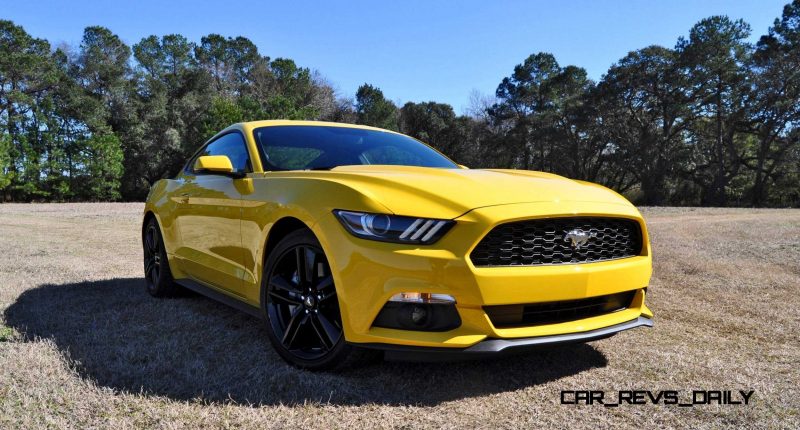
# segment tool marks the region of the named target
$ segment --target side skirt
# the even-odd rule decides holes
[[[222,303],[260,319],[264,318],[260,308],[248,304],[242,301],[236,299],[215,289],[189,279],[174,280],[179,285],[195,292]]]

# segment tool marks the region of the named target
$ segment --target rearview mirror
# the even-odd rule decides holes
[[[197,159],[194,166],[194,172],[215,173],[235,177],[243,177],[244,174],[235,170],[229,158],[224,155],[211,155],[207,156],[202,156]]]

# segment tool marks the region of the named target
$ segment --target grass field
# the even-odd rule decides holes
[[[321,428],[403,427],[496,427],[519,428],[554,427],[719,427],[798,428],[800,419],[800,210],[694,209],[644,209],[654,246],[655,273],[647,297],[656,315],[654,329],[637,329],[593,344],[561,347],[494,361],[434,364],[375,363],[341,374],[306,373],[287,366],[270,348],[260,321],[199,296],[156,301],[144,292],[139,241],[141,204],[0,204],[0,352],[0,428],[154,428],[243,427],[280,428],[292,425]],[[755,390],[750,406],[705,406],[623,405],[617,408],[560,405],[560,390],[621,390]]]

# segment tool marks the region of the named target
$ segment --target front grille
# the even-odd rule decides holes
[[[584,218],[557,218],[526,220],[498,225],[485,236],[470,254],[471,260],[475,266],[522,266],[595,262],[636,256],[640,254],[642,246],[642,236],[638,221],[619,218]],[[589,235],[588,241],[578,247],[573,247],[567,235],[576,230]]]
[[[629,307],[637,291],[629,291],[621,293],[576,300],[541,303],[510,305],[485,306],[484,309],[494,326],[498,328],[552,324],[583,319],[619,311]]]

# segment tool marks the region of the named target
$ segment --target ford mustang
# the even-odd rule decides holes
[[[626,329],[652,325],[652,313],[644,303],[651,272],[651,249],[643,217],[624,197],[604,187],[543,172],[495,169],[467,169],[425,144],[402,134],[370,127],[335,123],[292,121],[258,121],[231,125],[206,142],[174,178],[160,180],[152,186],[145,206],[142,234],[147,292],[156,297],[172,296],[180,287],[192,289],[264,319],[270,341],[280,356],[295,366],[308,369],[329,369],[348,365],[362,351],[379,350],[396,359],[476,357],[565,342],[585,342],[604,338]]]

